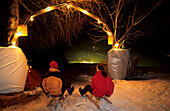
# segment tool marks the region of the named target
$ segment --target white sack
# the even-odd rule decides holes
[[[18,92],[23,91],[24,89],[25,84],[27,75],[27,60],[24,54],[20,48],[16,47],[0,47],[0,93]]]

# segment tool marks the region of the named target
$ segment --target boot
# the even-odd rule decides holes
[[[82,97],[84,95],[83,90],[80,86],[79,91]]]

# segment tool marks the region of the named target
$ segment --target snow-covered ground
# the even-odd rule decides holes
[[[170,78],[162,79],[153,78],[148,80],[142,79],[144,80],[113,80],[114,84],[115,82],[115,87],[114,92],[109,99],[112,103],[112,104],[109,103],[102,99],[98,103],[100,107],[99,109],[85,96],[82,97],[79,93],[78,89],[80,88],[78,87],[84,87],[86,84],[91,82],[91,80],[92,76],[82,75],[78,76],[84,80],[85,81],[79,82],[74,82],[73,85],[75,86],[75,90],[72,95],[66,97],[62,108],[60,102],[57,107],[47,107],[47,104],[50,102],[51,98],[47,98],[43,93],[39,97],[39,98],[28,103],[24,105],[11,106],[4,109],[1,111],[49,111],[53,110],[60,111],[170,111]],[[164,74],[154,74],[154,72],[146,72],[148,73],[143,75],[143,78],[149,78],[151,74],[152,75],[160,76],[164,76]]]

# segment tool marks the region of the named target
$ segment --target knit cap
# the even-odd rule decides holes
[[[58,63],[55,61],[51,61],[50,63],[50,67],[53,68],[58,68]]]

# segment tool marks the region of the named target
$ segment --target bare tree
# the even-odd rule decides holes
[[[142,22],[146,19],[153,10],[160,4],[161,0],[160,0],[153,4],[147,0],[106,0],[108,1],[102,0],[69,0],[76,5],[83,8],[97,16],[106,24],[110,27],[114,37],[114,43],[119,43],[119,47],[123,47],[123,43],[135,40],[137,37],[146,35],[146,30],[149,26],[143,26]],[[89,23],[88,20],[94,26],[92,30],[87,30],[92,39],[97,42],[101,40],[106,40],[108,36],[104,32],[106,27],[101,25],[97,24],[96,20],[94,21],[87,16],[81,13],[73,8],[68,10],[66,7],[59,7],[59,8],[48,13],[46,13],[36,17],[34,22],[28,23],[29,27],[29,35],[33,44],[37,47],[44,47],[50,46],[54,44],[58,41],[61,41],[71,43],[72,38],[77,36],[77,35],[83,28],[85,23]],[[27,17],[34,14],[38,11],[47,7],[48,6],[60,4],[67,2],[63,0],[19,0],[20,4],[25,8],[26,12],[20,14],[20,23],[24,23]],[[150,3],[150,5],[147,4]]]
[[[97,10],[95,14],[97,15],[106,22],[112,30],[114,38],[114,44],[119,44],[119,48],[122,47],[123,49],[124,45],[123,45],[125,41],[130,44],[134,42],[135,39],[136,39],[139,37],[145,36],[149,33],[151,33],[151,31],[147,31],[152,29],[150,26],[151,24],[146,23],[145,19],[152,13],[161,2],[161,0],[154,1],[142,0],[106,0],[108,1],[102,0],[100,4],[100,8],[94,8]],[[106,36],[101,35],[102,37],[94,35],[91,36],[94,40],[99,41],[108,37]],[[97,25],[93,23],[95,27],[97,26],[98,28],[94,28],[94,30],[99,30],[100,27]],[[129,42],[132,41],[134,41],[133,42]]]

